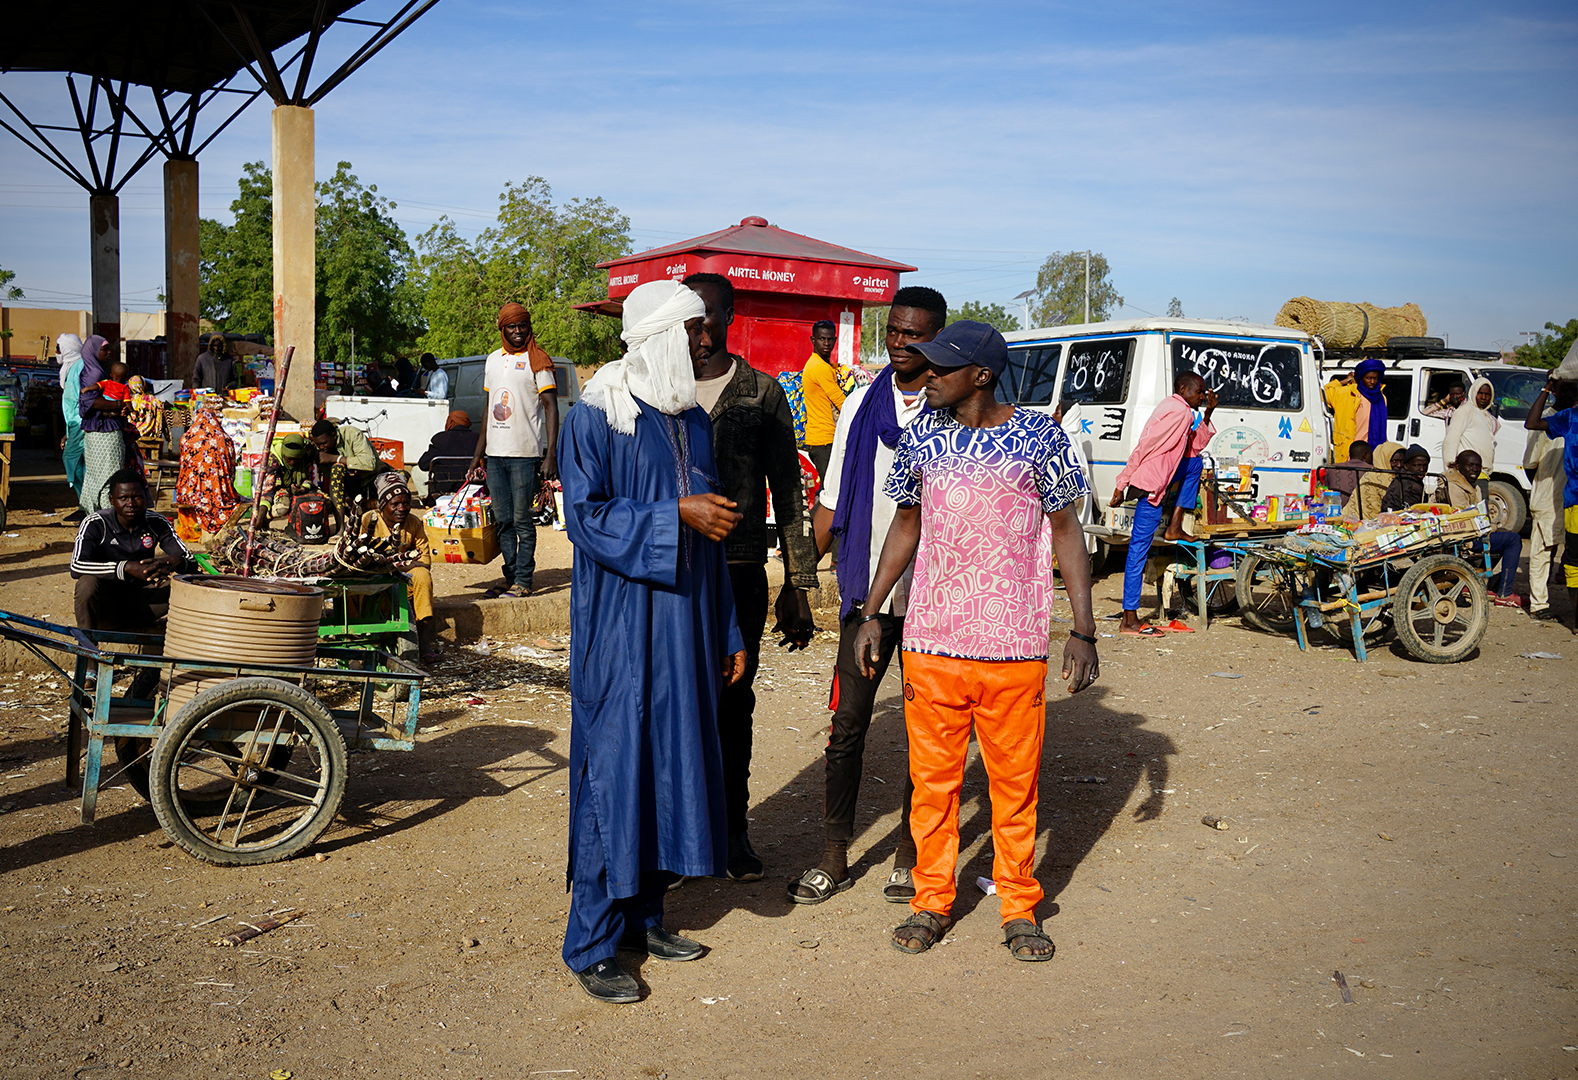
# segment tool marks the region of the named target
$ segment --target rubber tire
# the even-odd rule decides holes
[[[299,853],[315,841],[330,824],[338,810],[346,786],[347,756],[344,741],[330,714],[318,699],[295,684],[267,677],[250,677],[230,680],[201,692],[185,705],[172,723],[166,725],[157,741],[150,765],[150,800],[161,827],[176,844],[202,861],[231,866],[260,865],[281,861]],[[322,749],[322,766],[327,775],[322,800],[300,824],[278,842],[256,848],[241,850],[224,847],[192,828],[175,803],[175,774],[178,752],[189,735],[220,710],[251,701],[289,707],[305,723]]]
[[[1490,606],[1483,581],[1472,565],[1454,555],[1436,554],[1422,559],[1405,573],[1393,598],[1393,622],[1399,641],[1412,657],[1430,663],[1453,663],[1464,659],[1478,647],[1488,628]],[[1460,639],[1448,646],[1439,646],[1423,640],[1407,613],[1412,610],[1410,600],[1428,576],[1448,569],[1457,571],[1470,593],[1471,607],[1467,629]]]
[[[1521,532],[1528,519],[1527,503],[1523,491],[1515,484],[1507,481],[1491,480],[1488,485],[1492,524],[1493,530],[1502,531]],[[1494,507],[1498,501],[1506,506],[1506,515],[1498,522]]]
[[[1240,559],[1235,580],[1235,593],[1239,615],[1249,625],[1264,632],[1278,634],[1291,634],[1297,629],[1290,604],[1298,600],[1296,596],[1289,596],[1290,603],[1286,617],[1281,617],[1269,612],[1262,603],[1255,601],[1257,584],[1260,595],[1267,596],[1286,591],[1280,588],[1272,589],[1263,583],[1257,583],[1254,577],[1263,565],[1269,568],[1275,565],[1266,562],[1256,555],[1249,554]]]

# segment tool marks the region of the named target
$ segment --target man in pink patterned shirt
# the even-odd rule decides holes
[[[1089,491],[1066,435],[1051,416],[997,402],[994,388],[1009,359],[1002,334],[983,323],[962,320],[943,329],[932,341],[908,346],[932,365],[924,391],[932,411],[915,419],[901,437],[884,491],[898,505],[852,645],[868,678],[880,643],[877,613],[913,556],[914,569],[902,648],[912,794],[911,829],[917,848],[911,916],[892,932],[892,947],[908,953],[924,952],[951,926],[959,836],[959,796],[972,726],[989,779],[996,884],[1005,943],[1018,961],[1049,961],[1055,948],[1035,917],[1043,892],[1034,875],[1038,783],[1044,728],[1054,552],[1073,608],[1074,629],[1064,647],[1062,676],[1076,693],[1098,677],[1088,558],[1076,505]]]

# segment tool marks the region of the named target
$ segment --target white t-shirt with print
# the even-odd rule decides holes
[[[535,458],[543,457],[544,413],[540,394],[557,388],[554,371],[532,372],[528,353],[506,354],[501,348],[490,354],[485,362],[484,391],[487,399],[486,414],[486,452],[489,456]]]

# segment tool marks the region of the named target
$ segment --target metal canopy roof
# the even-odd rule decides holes
[[[671,254],[717,252],[850,265],[904,272],[914,271],[916,267],[829,243],[773,226],[762,217],[747,217],[737,225],[706,235],[597,264],[600,269],[663,257]]]

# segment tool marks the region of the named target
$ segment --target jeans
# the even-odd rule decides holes
[[[489,454],[487,458],[487,488],[491,499],[503,561],[504,579],[507,585],[518,585],[530,590],[535,567],[536,527],[532,516],[540,458],[501,457]]]
[[[1135,512],[1125,565],[1123,600],[1123,611],[1137,611],[1140,603],[1145,565],[1157,529],[1161,524],[1164,512],[1163,505],[1152,506],[1148,498],[1141,498]],[[1180,463],[1172,481],[1180,485],[1176,506],[1191,510],[1196,505],[1203,461],[1200,456],[1186,456]]]
[[[847,846],[853,837],[856,804],[863,772],[863,755],[877,691],[902,636],[903,619],[881,614],[877,620],[881,633],[874,677],[869,679],[860,673],[853,650],[853,639],[860,625],[854,615],[842,622],[835,671],[834,712],[825,758],[826,780],[825,830],[827,841]],[[912,785],[906,767],[896,867],[910,868],[915,864],[914,843],[910,828]]]
[[[1490,592],[1507,597],[1513,594],[1515,580],[1522,554],[1522,540],[1518,533],[1504,530],[1490,533],[1486,539],[1492,555],[1500,562],[1499,571],[1493,573],[1489,583]]]
[[[722,688],[718,706],[718,727],[723,768],[724,790],[729,833],[731,837],[747,832],[750,764],[753,746],[753,715],[756,699],[752,683],[759,666],[761,641],[769,608],[766,570],[764,565],[731,563],[728,567],[734,598],[736,616],[744,642],[746,657],[745,674],[736,684]]]

